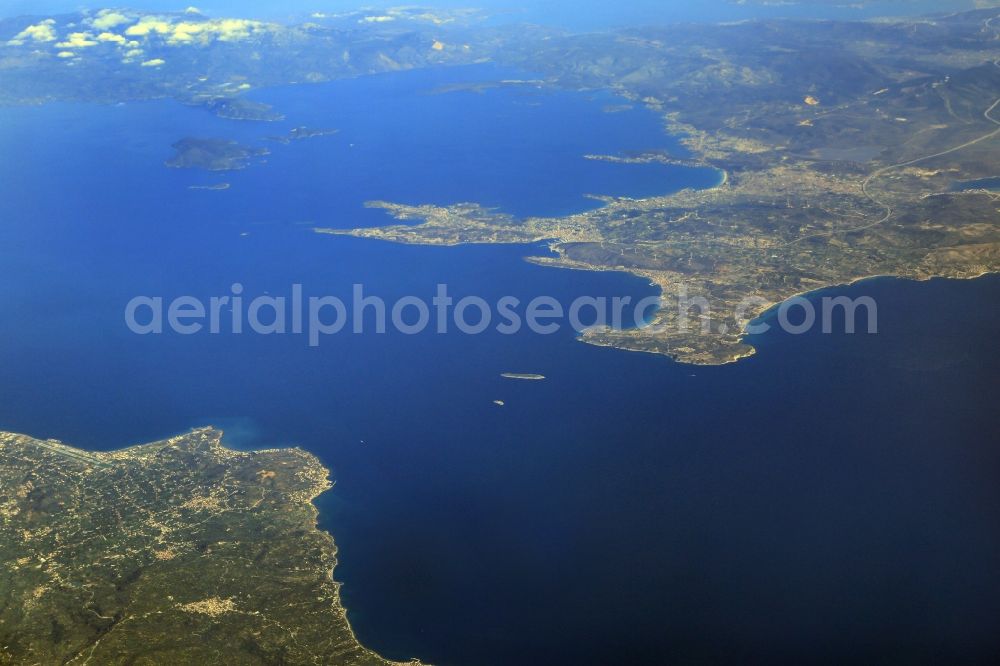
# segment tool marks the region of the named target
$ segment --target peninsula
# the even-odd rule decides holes
[[[662,116],[664,130],[681,138],[686,155],[650,151],[618,156],[591,154],[581,158],[636,165],[666,163],[717,168],[721,180],[714,189],[680,191],[643,199],[604,195],[599,209],[556,218],[518,217],[471,202],[412,204],[370,202],[400,223],[372,228],[316,231],[412,244],[548,243],[555,256],[530,257],[528,261],[558,268],[627,272],[644,278],[660,289],[663,305],[647,326],[626,329],[592,328],[579,337],[585,343],[667,355],[682,362],[711,365],[732,362],[755,353],[744,334],[748,322],[791,297],[876,276],[971,278],[1000,270],[1000,195],[986,188],[958,189],[954,184],[994,177],[1000,172],[997,143],[1000,132],[1000,22],[997,10],[982,10],[944,16],[873,21],[750,21],[730,24],[647,27],[602,34],[551,37],[542,43],[514,42],[496,59],[545,75],[549,85],[578,89],[607,89]],[[675,305],[685,299],[703,299],[712,309],[697,325],[687,325],[688,313]]]

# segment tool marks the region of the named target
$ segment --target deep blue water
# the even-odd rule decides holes
[[[603,114],[608,98],[517,89],[431,95],[429,89],[494,73],[475,70],[415,73],[258,93],[290,116],[282,124],[233,123],[167,101],[121,106],[61,105],[0,112],[0,428],[102,449],[156,439],[199,424],[224,424],[235,447],[300,443],[332,466],[337,487],[321,499],[322,522],[337,538],[344,600],[361,641],[389,656],[442,664],[580,664],[765,661],[986,661],[1000,651],[1000,456],[996,436],[1000,278],[955,282],[869,281],[839,292],[874,296],[879,302],[879,335],[765,334],[753,340],[760,354],[736,365],[706,369],[579,344],[568,329],[556,335],[339,335],[313,350],[296,336],[135,336],[125,329],[121,310],[135,294],[221,296],[237,281],[251,294],[284,294],[297,282],[310,293],[347,296],[354,282],[383,297],[429,296],[444,282],[456,296],[647,296],[652,288],[636,277],[545,269],[520,260],[543,249],[519,246],[428,248],[313,235],[309,227],[385,223],[385,217],[359,205],[371,197],[412,203],[475,200],[525,215],[581,210],[586,192],[639,195],[713,183],[712,172],[603,164],[579,159],[582,154],[677,147],[650,114]],[[223,136],[252,142],[300,124],[341,128],[341,134],[273,148],[267,163],[223,176],[167,169],[170,144],[184,136]],[[542,372],[545,382],[509,382],[498,377],[502,371]],[[231,181],[228,192],[193,191],[188,184]]]

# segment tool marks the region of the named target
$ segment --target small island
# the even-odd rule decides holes
[[[166,162],[167,166],[173,168],[198,169],[217,171],[239,170],[247,167],[254,158],[269,155],[268,149],[245,146],[231,140],[215,139],[185,138],[173,144],[175,155]]]
[[[293,128],[285,135],[268,137],[269,140],[286,145],[296,141],[326,136],[330,136],[338,133],[339,129],[318,129],[301,126]]]

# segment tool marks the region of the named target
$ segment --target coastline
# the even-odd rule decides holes
[[[684,360],[683,356],[667,350],[644,348],[619,341],[608,341],[600,336],[600,331],[640,331],[646,327],[655,325],[657,314],[666,310],[662,307],[652,312],[643,326],[631,326],[621,329],[610,329],[606,327],[591,327],[577,332],[576,341],[594,346],[616,349],[622,351],[665,356],[674,362],[697,366],[719,366],[732,364],[756,355],[756,348],[747,341],[754,335],[747,332],[748,327],[771,320],[783,304],[793,299],[802,297],[811,299],[825,292],[833,292],[855,286],[863,282],[884,279],[912,281],[918,283],[937,279],[966,281],[994,275],[1000,275],[1000,271],[983,271],[972,275],[925,275],[917,276],[886,273],[863,276],[837,283],[800,291],[768,305],[748,320],[740,331],[737,342],[747,348],[710,363]],[[543,257],[525,256],[524,260],[537,265],[561,269],[594,272],[611,272],[622,273],[649,280],[650,274],[620,268],[561,264],[557,261],[548,261]],[[663,286],[651,279],[649,285],[659,287],[660,298],[664,296]],[[647,336],[650,340],[656,336]]]
[[[219,467],[225,469],[223,479],[238,487],[256,481],[264,490],[264,496],[254,504],[243,507],[217,504],[214,483],[196,484],[177,493],[196,492],[195,496],[183,504],[176,504],[181,497],[163,498],[159,512],[165,524],[169,524],[171,512],[190,505],[187,511],[204,512],[237,525],[245,514],[249,520],[262,520],[266,525],[268,511],[278,511],[287,518],[296,511],[302,511],[303,523],[311,526],[312,533],[298,537],[303,558],[298,562],[268,559],[269,565],[280,579],[283,566],[290,571],[300,571],[303,564],[315,560],[315,553],[309,553],[309,540],[322,542],[323,555],[317,563],[323,570],[316,572],[316,581],[327,581],[311,591],[290,589],[290,593],[303,592],[303,603],[315,604],[325,598],[330,603],[325,611],[317,611],[329,617],[329,630],[342,635],[340,639],[333,638],[337,654],[343,655],[345,664],[396,666],[422,666],[418,659],[400,662],[385,659],[360,643],[348,618],[340,596],[341,583],[334,576],[339,548],[332,534],[320,527],[317,499],[333,487],[329,471],[314,454],[299,447],[240,450],[227,447],[222,441],[224,431],[210,426],[194,429],[168,439],[106,451],[87,451],[53,439],[39,440],[18,433],[0,432],[0,458],[12,458],[11,465],[5,465],[5,475],[17,474],[18,462],[41,470],[35,486],[39,492],[46,492],[45,473],[48,469],[63,469],[61,473],[80,476],[79,486],[113,484],[124,467],[131,474],[151,475],[145,482],[152,486],[169,479],[170,472],[158,478],[158,468],[164,455],[191,461],[189,478],[200,481],[199,472],[207,465],[209,470]],[[235,620],[236,632],[268,618],[270,614],[284,612],[277,608],[264,606],[252,611],[235,607],[232,600],[215,597],[181,606],[170,597],[162,600],[140,599],[159,615],[194,613],[214,617],[247,617],[246,622]],[[183,547],[173,545],[167,536],[161,536],[154,546],[171,555],[152,557],[139,570],[154,570],[184,560]],[[69,573],[87,576],[88,562],[58,563],[42,560],[47,569],[73,566]],[[243,588],[236,597],[240,605],[253,604],[255,589]],[[321,651],[335,648],[318,640],[314,653],[318,659]],[[88,574],[96,586],[100,586],[100,570]],[[206,590],[211,590],[215,584],[210,574],[203,582]],[[317,628],[308,624],[312,618],[301,618],[306,633]],[[253,546],[255,529],[249,532],[244,546]],[[225,549],[221,549],[217,566],[226,562]],[[269,493],[274,497],[262,509],[257,509]],[[67,505],[65,513],[87,508]],[[91,657],[101,640],[97,640],[89,650]],[[264,469],[253,476],[247,467]],[[75,538],[86,540],[89,534],[85,531]],[[233,543],[241,543],[238,528]],[[290,506],[281,510],[282,501]],[[129,521],[127,515],[119,521]]]
[[[888,274],[877,274],[860,277],[852,280],[798,292],[781,301],[769,306],[763,311],[755,316],[748,322],[747,327],[756,323],[766,323],[766,320],[772,319],[781,305],[794,298],[802,297],[811,299],[828,291],[840,290],[856,286],[864,282],[882,280],[895,280],[922,283],[934,280],[969,281],[991,276],[1000,276],[1000,271],[984,271],[977,274],[965,276],[933,275],[921,276],[915,276]],[[744,328],[742,340],[748,335]]]

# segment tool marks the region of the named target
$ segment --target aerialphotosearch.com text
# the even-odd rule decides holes
[[[328,295],[306,295],[302,284],[293,284],[286,295],[247,295],[242,283],[233,283],[228,294],[204,298],[181,296],[169,299],[161,296],[136,296],[127,303],[124,312],[125,322],[130,331],[143,336],[170,332],[181,335],[214,334],[303,335],[312,347],[320,346],[324,338],[349,332],[355,334],[396,332],[412,336],[432,330],[440,335],[455,331],[473,336],[492,330],[509,336],[525,330],[541,335],[552,335],[567,326],[577,332],[596,327],[619,329],[647,327],[662,308],[677,308],[670,325],[711,334],[713,315],[724,315],[727,320],[738,322],[747,334],[765,333],[774,324],[788,333],[801,334],[820,326],[823,332],[832,333],[835,314],[845,333],[854,333],[858,313],[863,311],[866,333],[877,333],[877,305],[871,297],[824,297],[817,303],[799,295],[778,305],[777,316],[764,321],[750,319],[760,307],[760,302],[750,297],[736,306],[735,311],[714,311],[708,298],[688,295],[683,288],[675,300],[653,295],[645,298],[580,296],[568,304],[550,296],[538,296],[526,301],[510,295],[492,301],[476,296],[453,297],[445,284],[438,284],[432,297],[407,296],[390,301],[366,292],[363,284],[353,284],[349,299]]]

